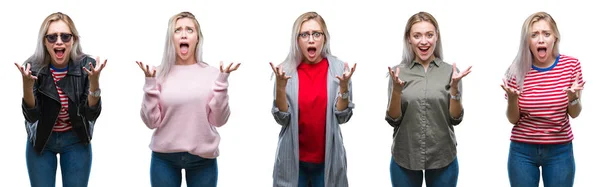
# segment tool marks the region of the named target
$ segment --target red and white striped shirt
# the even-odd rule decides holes
[[[567,95],[563,90],[571,86],[579,73],[579,84],[583,82],[582,72],[579,60],[571,56],[559,55],[553,65],[547,68],[541,68],[533,67],[526,75],[518,102],[520,114],[520,118],[512,130],[511,140],[521,142],[535,144],[557,144],[570,142],[574,139],[571,128],[569,118],[567,111],[569,101]],[[514,78],[507,85],[513,88],[518,89]]]
[[[70,130],[72,127],[70,123],[68,109],[68,97],[57,84],[58,81],[63,78],[67,75],[67,68],[59,69],[52,67],[51,66],[50,70],[56,86],[58,93],[61,105],[62,106],[58,115],[58,117],[55,124],[53,128],[53,131],[58,132],[62,132]]]

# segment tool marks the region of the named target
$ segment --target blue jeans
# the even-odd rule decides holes
[[[52,132],[46,145],[41,155],[35,151],[31,142],[27,141],[26,150],[26,161],[31,187],[54,187],[56,184],[57,158],[57,154],[60,154],[60,160],[62,183],[64,187],[87,187],[91,169],[92,157],[92,151],[91,144],[86,145],[82,144],[74,131],[71,130],[66,132]]]
[[[456,187],[459,171],[458,160],[456,159],[447,166],[442,168],[436,169],[429,169],[424,171],[420,170],[412,170],[406,169],[398,165],[392,158],[390,166],[390,171],[392,186],[397,187],[421,187],[423,182],[423,173],[425,173],[426,187]]]
[[[300,161],[299,166],[299,180],[298,187],[308,187],[310,183],[310,187],[324,187],[325,182],[324,181],[324,164],[322,163],[318,163],[320,164],[314,163],[304,162]]]
[[[182,182],[182,169],[185,169],[186,177],[186,183],[188,187],[217,187],[218,172],[217,159],[212,159],[202,158],[202,157],[185,152],[173,153],[166,153],[152,152],[150,171],[151,181],[151,186],[156,187],[180,187]]]
[[[543,182],[545,187],[572,187],[574,183],[575,171],[575,164],[572,143],[543,145],[523,143],[511,141],[508,162],[508,171],[510,183],[512,187],[535,187],[539,186],[540,176],[540,167],[541,167]]]

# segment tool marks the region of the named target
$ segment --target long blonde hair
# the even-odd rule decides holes
[[[437,36],[436,47],[433,54],[436,57],[443,60],[442,44],[441,39],[441,35],[439,30],[439,26],[437,20],[430,14],[426,12],[418,12],[410,17],[407,22],[405,27],[404,38],[404,46],[401,64],[405,64],[404,65],[412,63],[415,57],[415,53],[412,48],[410,43],[410,31],[413,25],[422,21],[425,21],[430,23],[435,27]]]
[[[318,13],[314,12],[306,12],[298,17],[295,21],[292,29],[290,50],[287,57],[281,64],[287,75],[291,75],[291,74],[295,73],[297,67],[301,62],[303,58],[303,55],[300,48],[298,43],[298,39],[301,27],[303,23],[310,20],[314,20],[318,22],[322,28],[325,36],[322,50],[321,55],[325,57],[331,56],[330,45],[329,43],[330,37],[326,24],[324,20]]]
[[[70,30],[73,35],[73,43],[71,51],[69,56],[70,60],[77,61],[87,56],[87,55],[83,53],[80,43],[80,37],[74,23],[71,18],[67,15],[61,12],[57,12],[51,14],[45,18],[41,25],[39,30],[37,43],[36,48],[33,55],[30,56],[23,64],[31,63],[31,71],[35,70],[39,73],[42,68],[46,67],[50,64],[51,60],[50,54],[48,52],[44,43],[46,34],[48,30],[51,23],[57,21],[63,21],[68,26]]]
[[[530,42],[529,38],[530,34],[530,27],[536,22],[542,20],[546,20],[550,25],[553,31],[556,38],[554,45],[553,55],[556,56],[560,53],[559,52],[560,34],[556,23],[552,17],[548,13],[544,12],[536,12],[528,17],[524,22],[522,26],[521,35],[521,39],[519,49],[517,54],[512,63],[505,73],[505,80],[508,81],[515,79],[517,87],[522,90],[522,88],[526,74],[531,70],[533,61],[533,55],[530,49]]]
[[[160,65],[157,69],[158,77],[163,79],[166,78],[169,73],[171,68],[176,62],[176,52],[173,38],[175,30],[177,20],[184,18],[188,18],[192,20],[194,24],[197,31],[198,42],[197,43],[195,52],[195,56],[197,63],[207,65],[207,63],[203,62],[202,58],[202,54],[203,36],[198,21],[192,13],[183,11],[173,16],[169,19],[167,32],[166,35],[165,44],[162,61]]]

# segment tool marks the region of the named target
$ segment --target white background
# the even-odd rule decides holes
[[[373,0],[357,2],[341,1],[283,1],[279,0],[167,1],[24,1],[3,1],[0,10],[1,29],[0,62],[0,74],[3,78],[2,111],[0,186],[29,186],[25,157],[26,133],[20,108],[22,93],[21,77],[13,63],[23,61],[32,54],[35,48],[39,27],[45,17],[51,13],[61,11],[72,17],[80,33],[83,52],[108,59],[108,63],[101,76],[103,111],[97,122],[93,142],[93,162],[89,186],[150,186],[149,171],[151,153],[148,147],[152,131],[146,128],[139,116],[142,98],[143,72],[135,65],[136,60],[155,65],[160,64],[168,18],[181,11],[190,11],[198,17],[205,39],[203,59],[212,65],[218,65],[219,60],[241,62],[240,68],[230,76],[230,104],[232,113],[228,124],[218,129],[222,137],[219,165],[219,186],[271,186],[277,138],[280,129],[270,113],[272,101],[272,82],[268,62],[280,62],[286,57],[289,48],[290,34],[294,20],[305,11],[316,11],[324,17],[331,35],[331,47],[333,54],[350,63],[358,63],[356,72],[353,78],[355,110],[352,120],[342,127],[348,162],[348,177],[351,186],[391,186],[389,171],[392,129],[384,120],[387,98],[387,67],[400,63],[403,31],[407,18],[419,11],[428,11],[439,21],[446,62],[456,62],[461,70],[473,64],[472,73],[463,79],[465,119],[456,129],[460,170],[458,186],[509,186],[506,166],[511,126],[505,116],[506,103],[500,86],[502,75],[517,53],[522,22],[535,11],[547,11],[555,18],[562,36],[561,53],[579,58],[587,81],[583,100],[584,108],[580,116],[572,122],[575,137],[574,148],[577,166],[575,186],[594,186],[597,182],[597,149],[599,126],[594,112],[598,110],[599,78],[594,69],[599,68],[596,55],[598,39],[597,14],[590,1],[444,1],[405,1],[401,3]],[[61,184],[58,171],[57,186]]]

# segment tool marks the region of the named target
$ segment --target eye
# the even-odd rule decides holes
[[[193,33],[193,29],[189,28],[187,30],[188,33]]]
[[[533,33],[532,35],[531,33],[531,37],[537,37],[537,33]]]
[[[420,38],[420,35],[413,35],[413,38],[417,39]]]
[[[551,36],[551,34],[549,33],[545,33],[546,38],[547,37]]]
[[[177,28],[175,31],[175,33],[180,33],[181,32],[181,28]]]
[[[308,33],[302,33],[301,32],[300,37],[304,38],[308,37]]]
[[[317,32],[313,33],[313,36],[316,37],[320,37],[321,35],[321,33]]]
[[[431,38],[434,36],[434,35],[430,33],[429,35],[428,33],[428,37]]]

